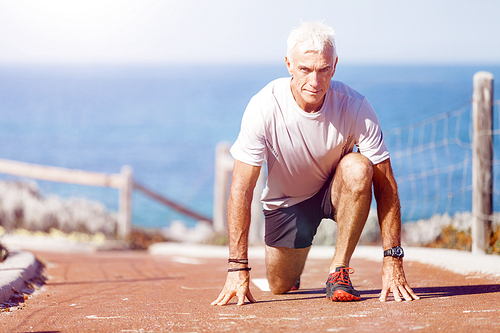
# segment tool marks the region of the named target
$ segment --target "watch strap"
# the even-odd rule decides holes
[[[404,251],[402,247],[400,246],[396,246],[384,251],[384,257],[389,256],[391,256],[397,258],[403,258],[404,256]]]

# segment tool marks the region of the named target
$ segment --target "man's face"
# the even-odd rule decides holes
[[[306,112],[314,112],[319,111],[323,103],[325,95],[329,88],[334,74],[337,61],[334,57],[333,49],[327,46],[322,52],[304,51],[299,43],[292,52],[293,62],[285,58],[289,72],[292,77],[291,84],[292,93],[298,105]]]

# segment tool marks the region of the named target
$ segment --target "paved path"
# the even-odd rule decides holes
[[[45,265],[46,284],[27,299],[19,298],[11,311],[0,313],[0,332],[164,332],[169,331],[192,332],[208,331],[303,332],[410,332],[472,332],[500,332],[500,277],[481,273],[459,274],[415,261],[405,260],[406,274],[414,290],[423,299],[411,302],[379,302],[381,263],[376,261],[363,259],[358,255],[350,262],[356,271],[351,277],[354,285],[362,293],[362,301],[353,303],[333,303],[325,299],[324,285],[330,260],[315,255],[308,259],[300,290],[277,296],[252,284],[251,289],[258,303],[237,307],[234,302],[225,307],[209,306],[219,293],[226,276],[226,260],[217,256],[211,258],[206,250],[196,258],[188,253],[155,255],[145,252],[107,252],[66,254],[34,251],[35,256]],[[265,279],[264,260],[256,254],[251,260],[253,279]]]

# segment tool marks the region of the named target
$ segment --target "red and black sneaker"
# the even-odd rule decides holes
[[[292,291],[299,290],[300,286],[300,276],[294,285],[289,291]]]
[[[360,293],[354,289],[348,275],[354,273],[354,269],[350,268],[342,267],[337,267],[335,272],[329,274],[328,279],[326,283],[326,298],[332,301],[361,301]]]

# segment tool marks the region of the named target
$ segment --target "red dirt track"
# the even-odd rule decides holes
[[[354,258],[350,264],[356,271],[350,276],[354,285],[361,293],[362,301],[350,303],[332,303],[325,298],[325,283],[328,273],[329,260],[308,259],[299,290],[282,296],[262,291],[251,283],[251,290],[258,303],[235,306],[236,300],[223,307],[209,305],[219,294],[225,280],[227,265],[224,259],[199,259],[174,256],[153,256],[145,252],[124,251],[87,254],[34,253],[45,266],[46,284],[40,289],[9,311],[0,313],[0,332],[165,332],[169,331],[190,332],[216,331],[291,332],[500,332],[500,278],[482,275],[464,276],[415,262],[405,262],[406,275],[415,292],[422,298],[418,301],[397,303],[393,301],[382,303],[378,300],[381,284],[381,264]],[[265,278],[264,260],[252,260],[251,278]]]

